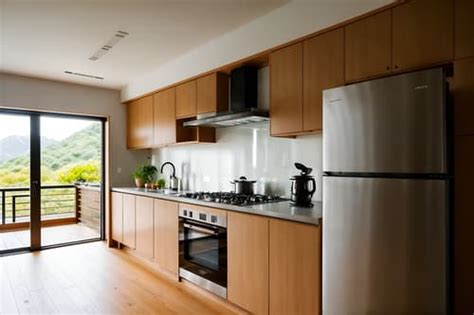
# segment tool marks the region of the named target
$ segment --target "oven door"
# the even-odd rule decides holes
[[[226,228],[210,225],[204,223],[182,218],[180,218],[180,256],[179,260],[180,270],[180,276],[221,296],[226,296],[227,278],[227,235]]]

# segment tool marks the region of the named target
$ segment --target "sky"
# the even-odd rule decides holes
[[[73,119],[69,118],[47,117],[41,117],[40,123],[41,125],[41,136],[59,141],[84,128],[92,124],[97,122],[89,120]],[[12,115],[0,114],[0,140],[12,135],[29,136],[30,129],[29,124],[29,116]]]

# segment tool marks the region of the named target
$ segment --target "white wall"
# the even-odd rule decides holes
[[[0,74],[0,107],[9,107],[13,108],[70,113],[94,115],[109,117],[110,127],[110,155],[111,161],[110,178],[112,186],[128,186],[132,184],[129,175],[137,163],[146,161],[146,157],[150,154],[150,150],[132,151],[126,150],[126,113],[125,106],[120,103],[120,91],[97,88],[74,84],[51,81],[4,74]],[[122,169],[121,173],[116,172],[120,168]]]
[[[241,176],[245,176],[249,179],[254,179],[258,181],[255,187],[258,193],[289,195],[290,183],[289,177],[299,173],[294,166],[294,162],[300,162],[312,168],[317,184],[317,190],[312,199],[317,200],[322,200],[322,135],[318,134],[299,137],[295,139],[287,139],[270,137],[268,123],[260,123],[246,126],[216,129],[217,144],[204,144],[170,147],[152,150],[152,163],[158,167],[165,161],[172,161],[177,169],[177,175],[182,181],[182,188],[187,190],[206,191],[231,191],[234,187],[228,182]],[[164,177],[168,177],[171,171],[167,166]]]
[[[360,0],[356,1],[340,0],[294,0],[250,22],[204,44],[164,64],[139,78],[134,78],[122,91],[121,99],[125,101],[151,91],[177,82],[271,48],[311,33],[315,32],[394,1],[390,0]]]

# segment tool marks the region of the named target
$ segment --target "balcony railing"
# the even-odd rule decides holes
[[[41,187],[41,219],[46,220],[66,218],[75,218],[77,215],[77,189],[75,185],[50,185]],[[30,214],[30,191],[29,187],[0,187],[0,217],[0,224],[4,225],[14,223],[29,222]]]

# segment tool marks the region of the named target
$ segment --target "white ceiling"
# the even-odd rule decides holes
[[[118,89],[124,86],[130,81],[151,71],[161,65],[212,39],[253,20],[284,4],[288,0],[96,0],[0,0],[0,71],[23,75],[99,86]],[[101,47],[119,30],[128,32],[130,35],[116,44],[114,48],[97,61],[87,59]],[[104,81],[72,76],[64,73],[66,70],[104,77]]]

